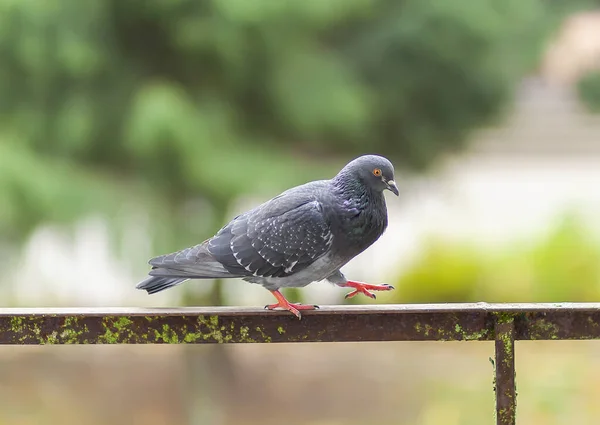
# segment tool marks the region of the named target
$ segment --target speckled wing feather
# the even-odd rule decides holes
[[[170,268],[197,262],[202,256],[207,254],[207,250],[200,244],[176,252],[152,258],[149,262],[150,265],[157,267]]]
[[[227,269],[234,273],[244,270],[248,276],[271,277],[283,277],[291,275],[305,268],[328,251],[332,243],[332,236],[321,205],[317,200],[308,200],[290,209],[274,208],[259,208],[237,217],[220,231],[208,243],[208,251]]]
[[[153,258],[148,263],[154,267],[148,274],[152,276],[162,276],[196,278],[207,278],[232,277],[232,272],[227,269],[220,263],[208,252],[206,243],[202,243],[173,253],[160,256]],[[245,271],[240,276],[246,275]]]

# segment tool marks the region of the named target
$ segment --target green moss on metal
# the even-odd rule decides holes
[[[239,336],[240,334],[240,342],[247,342],[251,343],[256,342],[253,338],[250,337],[249,331],[249,327],[245,326],[241,326],[240,329]]]
[[[509,323],[514,322],[516,316],[512,313],[504,312],[493,313],[497,323]]]
[[[501,341],[503,346],[504,354],[504,359],[503,361],[507,367],[511,367],[510,366],[514,360],[514,345],[510,335],[508,332],[501,332],[497,335],[497,339]]]
[[[179,343],[179,338],[176,332],[167,324],[163,324],[163,325],[160,331],[156,329],[154,331],[155,342],[161,342],[171,344],[175,344]]]
[[[314,342],[321,342],[324,340],[323,336],[325,335],[327,331],[325,330],[321,330],[312,335],[306,334],[303,334],[295,336],[290,336],[286,338],[286,341],[291,342],[300,342],[308,340],[310,336]]]
[[[114,344],[132,342],[136,337],[131,327],[133,321],[127,317],[108,317],[103,320],[102,325],[105,334],[98,336],[98,342],[105,344]]]
[[[49,344],[54,345],[52,344],[57,344],[60,342],[58,338],[58,332],[54,331],[51,334],[47,335],[45,339],[40,342],[42,344]]]
[[[514,328],[510,327],[505,330],[500,328],[495,337],[497,342],[496,349],[501,351],[496,354],[496,360],[502,361],[497,366],[490,357],[494,372],[494,378],[493,383],[494,391],[498,391],[498,383],[496,379],[496,367],[501,367],[501,371],[507,374],[510,370],[514,374],[514,341],[513,336],[514,332]],[[498,394],[497,403],[508,404],[510,407],[498,407],[496,413],[500,423],[515,423],[516,392],[513,394],[513,389],[510,383],[514,381],[504,381],[500,388],[502,393]],[[504,314],[500,313],[496,315],[496,320],[498,324],[513,324],[516,316],[509,314]]]
[[[559,329],[558,325],[549,322],[544,319],[535,319],[530,326],[530,337],[532,340],[545,339],[559,339]]]
[[[433,328],[431,325],[427,324],[423,325],[420,323],[416,323],[414,327],[416,331],[423,334],[423,335],[428,337],[433,329]]]
[[[202,340],[206,341],[210,339],[214,340],[217,343],[226,343],[234,339],[233,329],[231,328],[227,330],[224,326],[219,326],[219,316],[210,316],[207,318],[203,316],[199,316],[197,322],[199,329],[206,328],[207,332],[200,332],[196,333],[194,341]]]
[[[426,337],[433,336],[436,341],[468,341],[485,340],[489,338],[490,333],[490,329],[487,328],[475,331],[470,331],[463,329],[459,323],[455,323],[454,327],[450,328],[446,326],[442,326],[435,328],[428,324],[415,323],[414,329],[419,333]],[[455,322],[459,322],[457,318]]]
[[[272,342],[272,341],[271,337],[266,334],[265,333],[260,327],[256,327],[255,329],[260,335],[262,339],[262,342],[268,343]]]
[[[172,344],[208,342],[215,343],[244,342],[249,343],[268,343],[273,341],[274,335],[279,337],[287,333],[284,325],[272,327],[255,326],[249,327],[234,321],[226,321],[215,315],[208,316],[190,317],[185,320],[171,320],[157,316],[112,316],[100,318],[91,318],[77,315],[64,317],[56,315],[46,315],[44,316],[17,316],[0,322],[0,334],[7,333],[10,343],[23,344],[95,344],[160,343]],[[321,339],[327,330],[323,329],[319,331],[303,332],[293,337],[286,335],[285,340],[305,341],[309,339]]]
[[[80,338],[82,331],[77,331],[71,328],[68,328],[63,330],[60,334],[60,339],[63,343],[68,344],[79,344],[77,343],[86,344],[88,340]]]
[[[504,351],[504,362],[508,365],[513,362],[514,356],[514,341],[511,337],[511,332],[500,332],[496,334],[496,339],[501,341],[503,346]],[[495,313],[496,323],[501,324],[510,324],[515,322],[515,318],[514,314],[502,312],[500,313]]]
[[[27,339],[33,339],[37,343],[42,344],[46,344],[46,338],[41,337],[41,330],[36,322],[29,318],[16,316],[11,318],[8,328],[8,332],[12,333],[17,341],[17,342],[22,343],[28,342]],[[52,341],[51,337],[50,341]]]
[[[459,340],[470,341],[484,340],[488,339],[490,331],[489,329],[484,329],[477,331],[469,332],[465,330],[457,323],[455,326],[455,333],[460,336]]]
[[[114,327],[119,331],[123,331],[128,329],[129,327],[133,322],[132,320],[127,317],[120,317],[114,321]]]
[[[115,344],[119,343],[118,334],[112,331],[108,328],[106,328],[105,331],[104,335],[103,335],[98,338],[98,342],[101,343],[111,344]]]
[[[10,331],[14,332],[15,333],[21,333],[23,330],[23,318],[16,316],[11,318],[10,323]]]
[[[199,316],[191,329],[188,325],[174,328],[168,324],[163,324],[160,328],[152,327],[146,332],[133,332],[131,319],[124,317],[116,319],[107,319],[104,323],[104,334],[99,337],[100,342],[107,343],[114,343],[136,341],[144,341],[165,343],[170,344],[206,342],[227,343],[234,341],[243,342],[271,342],[271,337],[264,332],[259,326],[255,328],[256,334],[252,334],[247,326],[236,327],[234,322],[227,326],[220,323],[219,316]],[[156,319],[152,317],[145,317],[146,321],[152,323]]]
[[[271,342],[271,337],[266,334],[262,329],[258,327],[254,330],[261,336],[253,337],[248,326],[240,326],[238,330],[233,323],[228,326],[219,324],[219,316],[199,316],[197,320],[197,326],[198,332],[193,332],[185,331],[185,336],[182,342],[188,343],[192,343],[200,341],[207,341],[211,340],[217,343],[228,343],[233,341],[244,342]]]

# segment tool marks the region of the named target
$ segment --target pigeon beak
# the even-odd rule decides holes
[[[388,191],[389,190],[397,196],[399,196],[399,191],[397,186],[394,180],[388,180],[386,183]]]

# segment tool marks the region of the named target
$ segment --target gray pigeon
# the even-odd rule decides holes
[[[177,285],[189,279],[242,278],[246,281],[260,284],[273,293],[278,302],[264,307],[268,309],[283,308],[301,318],[300,310],[312,310],[319,306],[289,303],[278,289],[287,287],[304,287],[311,283],[325,279],[338,286],[354,288],[345,298],[352,297],[360,293],[375,299],[374,291],[385,291],[395,289],[390,285],[373,285],[347,280],[339,269],[375,242],[384,232],[388,224],[386,204],[383,191],[387,189],[395,194],[399,194],[394,178],[394,168],[390,161],[383,157],[374,155],[363,155],[348,163],[333,179],[310,182],[290,189],[262,204],[236,217],[211,238],[198,245],[170,254],[159,256],[150,260],[150,277],[138,284],[137,288],[152,294]]]

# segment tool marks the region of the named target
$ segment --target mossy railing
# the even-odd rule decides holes
[[[150,309],[128,308],[67,308],[45,309],[11,308],[0,309],[0,345],[91,344],[266,343],[291,342],[392,341],[495,341],[495,381],[497,425],[514,425],[516,421],[515,360],[514,341],[522,340],[600,339],[600,303],[522,304],[476,304],[432,304],[349,306],[323,307],[319,310],[303,312],[303,317],[300,321],[287,312],[271,311],[255,308],[154,308]]]

